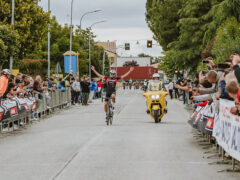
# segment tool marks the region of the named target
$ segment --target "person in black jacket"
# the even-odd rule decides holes
[[[239,85],[240,83],[240,65],[239,67],[240,60],[240,56],[237,54],[233,54],[235,55],[231,55],[230,58],[232,61],[234,73],[236,77],[236,80],[237,78]]]
[[[85,77],[83,81],[80,82],[81,87],[82,91],[83,101],[83,105],[86,106],[89,104],[87,103],[88,101],[90,90],[90,79],[87,77]]]

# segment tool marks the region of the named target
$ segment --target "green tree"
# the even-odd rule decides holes
[[[8,27],[9,26],[4,25],[0,25],[0,58],[1,62],[0,65],[0,69],[2,69],[2,67],[8,67],[9,63],[10,56],[15,56],[19,49],[19,35],[13,30]]]
[[[236,18],[235,22],[240,22],[240,0],[188,0],[148,0],[146,6],[147,11],[146,18],[150,28],[153,31],[155,39],[158,41],[165,51],[165,56],[162,60],[160,67],[170,74],[176,69],[181,70],[191,69],[192,71],[196,70],[202,58],[211,55],[216,55],[216,48],[223,46],[224,41],[219,38],[220,30],[217,29],[226,21],[226,19],[232,16]],[[174,31],[175,33],[164,36],[164,33],[170,29],[169,33]],[[237,43],[232,41],[232,46],[236,47]],[[218,43],[215,41],[218,36]],[[213,52],[214,45],[216,47]],[[220,59],[220,56],[216,57]]]
[[[148,0],[146,4],[146,20],[150,29],[151,29],[154,34],[154,39],[157,40],[165,51],[169,49],[168,44],[172,42],[177,40],[179,35],[179,29],[177,25],[179,21],[179,16],[178,12],[182,7],[184,0]]]
[[[19,51],[16,58],[21,59],[22,59],[33,52],[41,49],[41,45],[44,38],[47,34],[47,26],[50,19],[49,17],[49,13],[44,12],[42,8],[41,7],[36,5],[36,1],[30,0],[15,0],[15,17],[14,28],[21,38],[20,39],[20,44]],[[6,25],[10,26],[11,20],[11,2],[8,0],[1,0],[0,3],[0,25]]]
[[[102,72],[102,59],[104,50],[100,47],[96,46],[94,40],[95,36],[90,29],[82,30],[80,31],[79,27],[75,28],[73,27],[74,30],[72,44],[72,50],[79,53],[79,65],[80,75],[89,74],[89,47],[88,42],[90,36],[91,40],[91,52],[92,50],[91,57],[92,63],[96,68],[100,72]],[[55,68],[58,61],[63,70],[64,64],[64,58],[63,54],[69,50],[69,46],[70,42],[69,38],[70,30],[70,26],[66,24],[62,26],[58,23],[56,17],[52,17],[51,22],[51,67],[52,67],[51,71],[53,72]],[[29,54],[28,58],[47,59],[48,51],[48,41],[47,35],[42,43],[42,47],[41,51],[35,51],[31,54]],[[108,67],[107,58],[105,62],[106,63],[106,67]]]
[[[240,53],[240,24],[235,17],[230,17],[218,28],[213,50],[212,51],[213,54],[216,58],[216,62],[220,62],[225,60],[229,58],[229,55],[238,52],[236,53]]]

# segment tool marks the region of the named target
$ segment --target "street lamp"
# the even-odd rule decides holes
[[[50,21],[48,24],[48,78],[50,78]],[[50,0],[48,0],[48,12],[50,12]]]
[[[81,17],[80,22],[80,31],[81,29],[82,20],[84,17],[85,16],[88,14],[94,13],[102,11],[103,10],[98,9],[84,13]]]
[[[70,74],[72,70],[71,65],[72,67],[72,18],[73,4],[73,0],[71,2],[71,16],[70,31],[70,57],[69,68],[69,72]]]
[[[91,40],[90,42],[91,39],[91,35],[90,37],[91,33],[89,31],[89,77],[91,81]],[[106,20],[102,21],[99,21],[92,24],[89,29],[91,30],[93,26],[97,24],[106,22]]]
[[[16,1],[12,0],[12,11],[11,24],[13,29],[14,23],[14,18],[15,6],[14,8],[15,4],[15,2]],[[13,65],[13,55],[11,55],[10,58],[10,71],[12,71]]]

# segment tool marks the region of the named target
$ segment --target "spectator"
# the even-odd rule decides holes
[[[76,75],[75,80],[72,84],[73,96],[73,98],[72,103],[75,104],[79,103],[78,104],[81,102],[79,100],[81,87],[80,86],[79,77],[77,76]]]
[[[38,98],[41,99],[44,97],[42,96],[43,90],[39,81],[39,79],[37,80],[35,80],[33,86],[33,93],[38,95]]]
[[[10,84],[9,82],[7,89],[4,94],[3,97],[3,98],[7,98],[10,94],[11,96],[14,95],[14,91],[13,93],[15,86],[15,85],[12,81]]]
[[[10,76],[11,72],[7,69],[3,69],[5,70],[2,70],[0,80],[0,97],[2,97],[5,93],[7,89],[8,85],[8,83]]]
[[[223,72],[220,71],[218,72],[214,70],[212,70],[208,72],[206,76],[208,82],[212,84],[212,87],[210,88],[199,88],[197,89],[196,87],[195,91],[197,91],[202,94],[209,94],[219,92],[220,94],[221,90],[220,83],[220,79],[223,73]]]
[[[104,85],[102,81],[102,79],[100,79],[97,84],[98,90],[98,98],[101,98],[102,96],[102,91],[104,87]],[[124,80],[124,82],[125,82],[125,81]]]
[[[174,86],[172,80],[169,80],[168,90],[170,95],[171,99],[173,99],[173,90]]]
[[[87,103],[88,101],[90,90],[90,79],[87,77],[85,77],[83,81],[80,82],[82,91],[83,101],[83,105],[86,106],[89,104]]]
[[[94,80],[95,79],[92,79],[90,89],[89,102],[90,103],[92,103],[92,101],[94,97],[96,90],[97,86],[96,88],[96,84]]]
[[[65,89],[66,85],[65,87],[65,80],[64,82],[63,80],[59,82],[58,85],[58,89],[62,90],[60,91],[62,92],[66,92],[66,87]]]
[[[176,100],[177,98],[178,100],[180,95],[179,94],[178,87],[177,89],[174,85],[173,89],[174,87],[174,92]],[[176,84],[175,82],[174,84]]]

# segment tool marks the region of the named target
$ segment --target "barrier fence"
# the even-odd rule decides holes
[[[221,161],[216,162],[216,164],[232,164],[232,168],[223,171],[240,172],[240,168],[235,165],[238,164],[239,166],[240,158],[240,117],[235,115],[231,114],[230,109],[235,106],[234,101],[225,100],[221,99],[219,103],[219,114],[215,108],[215,104],[213,103],[204,107],[198,107],[191,116],[188,122],[193,128],[197,129],[199,133],[199,137],[207,138],[210,143],[215,146],[215,150],[209,151],[209,153],[216,153],[215,155],[209,156],[209,158],[214,157],[222,157]],[[230,156],[232,161],[226,158]],[[215,163],[210,163],[213,164]]]
[[[35,94],[34,97],[27,97],[19,98],[21,97],[16,97],[9,99],[1,99],[0,102],[0,133],[11,130],[19,129],[19,127],[30,123],[31,121],[36,120],[49,114],[54,112],[55,110],[60,109],[67,107],[71,105],[71,90],[69,89],[65,91],[67,92],[62,92],[61,90],[57,90],[53,92],[39,94]]]

